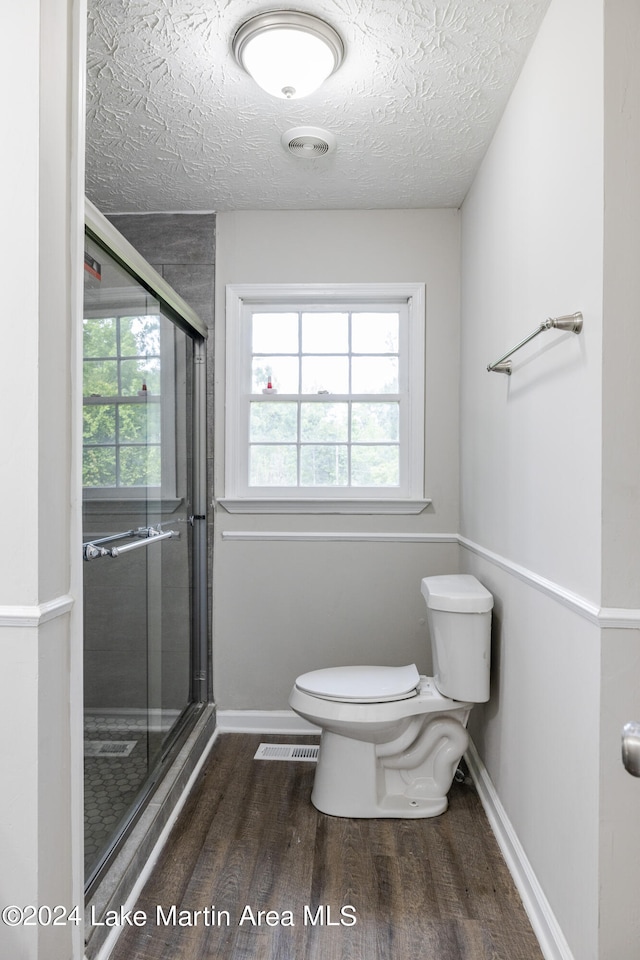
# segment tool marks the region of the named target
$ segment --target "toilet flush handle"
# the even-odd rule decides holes
[[[622,761],[625,768],[630,774],[636,777],[640,777],[640,722],[634,721],[625,724],[622,730]]]

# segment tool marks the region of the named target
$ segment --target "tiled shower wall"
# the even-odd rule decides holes
[[[207,503],[211,505],[213,497],[213,407],[214,289],[216,222],[215,214],[121,214],[109,216],[109,220],[153,267],[194,310],[209,330],[207,345]],[[211,516],[208,523],[208,571],[212,570],[213,531]],[[209,621],[211,625],[211,581],[209,576]],[[212,647],[209,636],[208,651]],[[212,675],[208,664],[208,676]]]

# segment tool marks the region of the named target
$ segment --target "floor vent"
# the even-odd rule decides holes
[[[84,757],[126,757],[130,754],[138,741],[108,741],[84,740]]]
[[[306,744],[299,745],[287,744],[261,743],[253,759],[270,760],[284,760],[318,761],[319,746]]]

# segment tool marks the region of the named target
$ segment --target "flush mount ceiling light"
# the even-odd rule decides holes
[[[291,99],[307,96],[319,87],[340,65],[344,57],[344,45],[338,33],[327,23],[309,14],[293,11],[275,11],[254,17],[242,25],[233,39],[233,51],[237,61],[265,91],[278,98]]]

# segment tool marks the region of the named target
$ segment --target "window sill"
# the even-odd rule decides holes
[[[323,499],[309,498],[305,499],[267,498],[224,498],[216,500],[230,514],[306,514],[401,515],[418,515],[433,502],[429,499]]]

